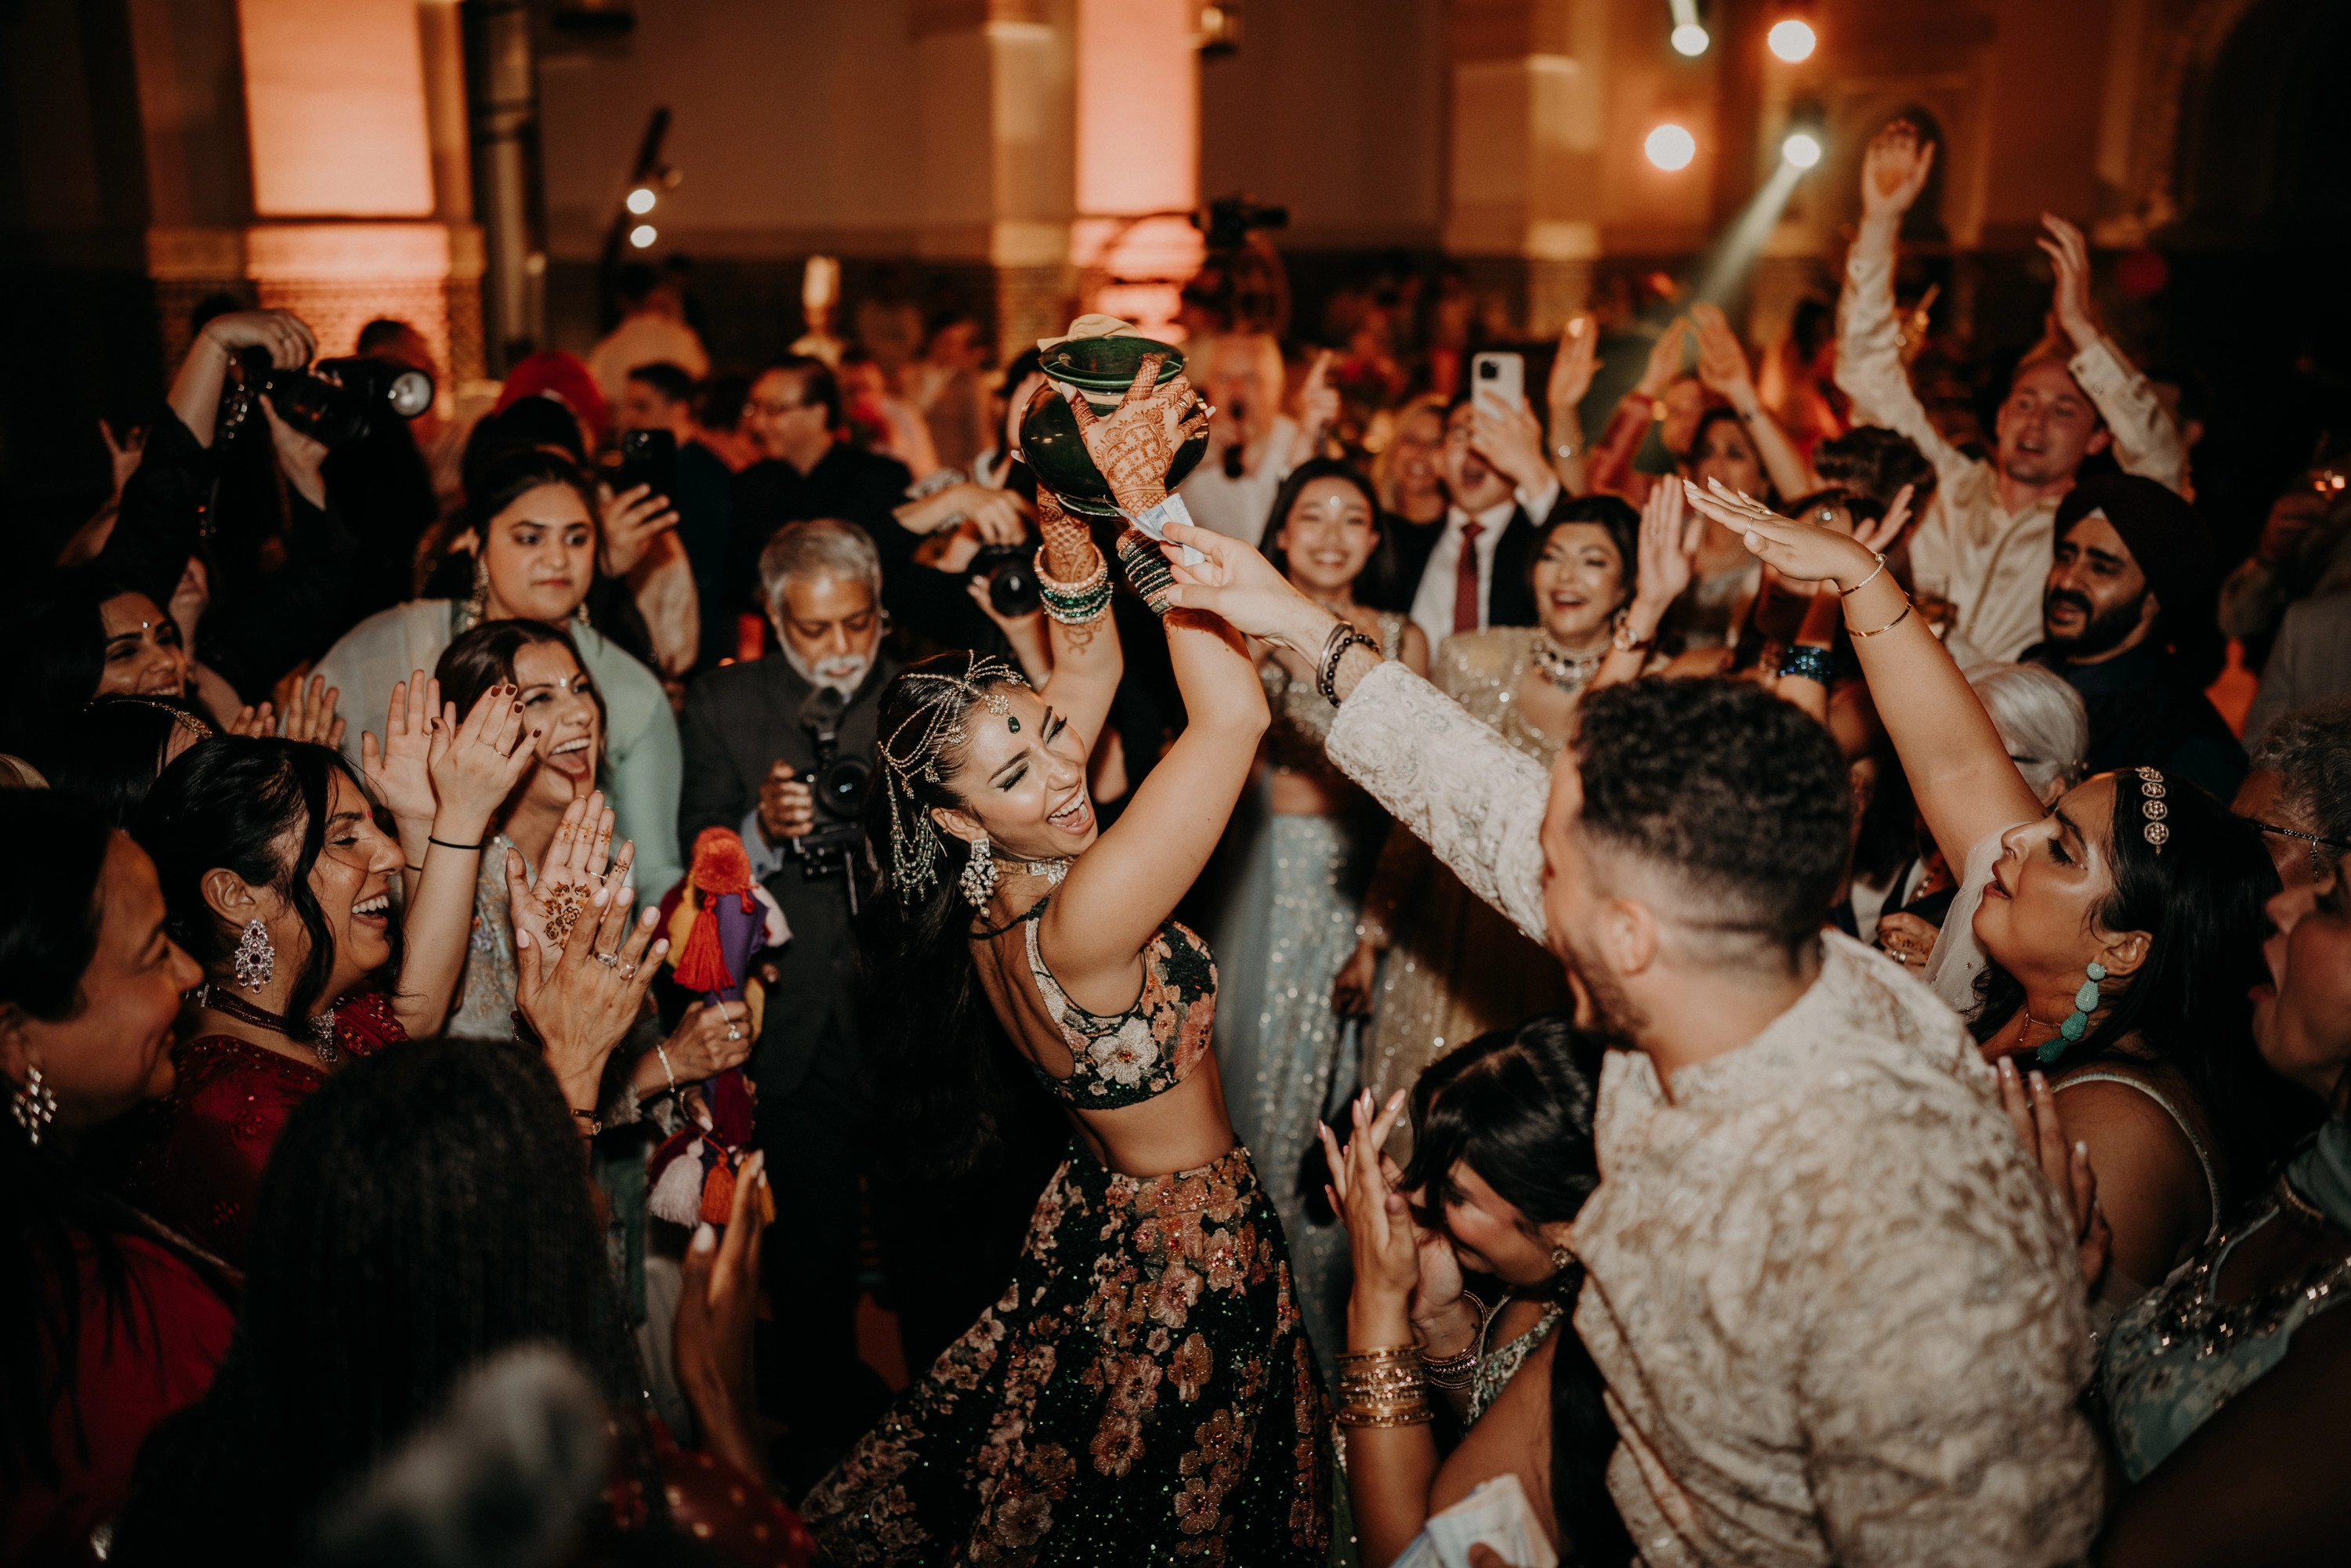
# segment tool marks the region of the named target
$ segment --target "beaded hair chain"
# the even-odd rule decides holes
[[[1026,686],[1021,672],[994,657],[974,653],[961,674],[911,670],[898,678],[908,683],[931,683],[955,688],[956,696],[945,696],[911,715],[876,747],[892,778],[889,797],[892,828],[893,880],[904,896],[919,895],[935,879],[942,849],[931,814],[914,799],[914,781],[917,775],[926,782],[938,783],[940,759],[969,738],[962,716],[971,703],[981,703],[998,716],[1009,712],[1009,700],[1000,692],[985,689],[998,684]],[[920,731],[902,748],[900,739],[919,724]]]

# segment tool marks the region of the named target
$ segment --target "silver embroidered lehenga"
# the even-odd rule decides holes
[[[1425,1067],[1446,1049],[1538,1014],[1563,1010],[1573,1003],[1559,962],[1468,889],[1408,830],[1392,830],[1364,904],[1364,925],[1390,934],[1363,1053],[1362,1080],[1378,1101],[1413,1083]],[[1566,737],[1546,735],[1527,724],[1517,700],[1520,685],[1534,658],[1540,628],[1499,627],[1449,636],[1438,650],[1429,679],[1518,750],[1548,768],[1556,760]],[[1400,1120],[1394,1143],[1400,1159],[1408,1148],[1409,1131]]]

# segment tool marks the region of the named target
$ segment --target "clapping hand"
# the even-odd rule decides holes
[[[1901,537],[1911,517],[1911,506],[1915,486],[1906,485],[1896,493],[1883,517],[1874,523],[1864,525],[1856,522],[1854,536],[1865,548],[1880,554],[1889,551]]]
[[[410,823],[427,832],[437,810],[430,764],[434,737],[441,706],[438,681],[418,668],[408,681],[396,683],[390,700],[384,737],[380,743],[374,732],[363,732],[360,746],[363,776],[402,826],[404,844]]]
[[[1720,396],[1743,413],[1752,412],[1756,405],[1756,394],[1745,351],[1719,307],[1708,302],[1693,306],[1690,314],[1698,344],[1698,374],[1702,386]]]
[[[604,807],[601,790],[583,800],[575,799],[563,813],[535,885],[527,881],[521,854],[509,849],[506,864],[510,910],[519,946],[525,935],[545,946],[562,946],[573,927],[609,889],[624,888],[633,856],[633,841],[623,841],[616,855],[611,846],[616,814]]]
[[[1461,1272],[1448,1238],[1442,1229],[1422,1230],[1415,1222],[1395,1163],[1383,1149],[1403,1110],[1406,1094],[1398,1090],[1376,1113],[1368,1090],[1352,1103],[1353,1135],[1343,1149],[1327,1124],[1317,1125],[1331,1177],[1327,1192],[1348,1231],[1357,1294],[1365,1299],[1367,1318],[1396,1312],[1414,1322],[1426,1322],[1451,1309],[1464,1294]]]
[[[279,731],[284,738],[339,747],[346,728],[346,721],[335,714],[340,689],[328,687],[324,677],[313,675],[305,683],[298,673],[286,699]]]
[[[1644,373],[1635,390],[1653,400],[1662,396],[1667,389],[1681,372],[1687,322],[1677,317],[1665,329],[1651,346]]]
[[[2053,1089],[2043,1073],[2034,1070],[2027,1080],[2020,1074],[2013,1057],[2002,1057],[1996,1069],[2004,1108],[2019,1137],[2060,1195],[2073,1228],[2077,1256],[2085,1283],[2095,1289],[2110,1261],[2113,1239],[2111,1229],[2097,1201],[2096,1186],[2085,1143],[2067,1145]]]
[[[428,766],[436,802],[434,836],[458,842],[478,841],[506,799],[538,758],[535,743],[544,731],[528,725],[515,685],[502,682],[483,694],[462,723],[455,720],[455,705],[448,705],[432,739]]]
[[[667,939],[653,940],[659,909],[648,907],[639,919],[630,920],[634,890],[622,886],[594,891],[588,908],[571,926],[559,952],[517,923],[515,934],[517,963],[517,1009],[538,1038],[548,1063],[575,1110],[594,1109],[605,1061],[640,1018],[645,991],[668,948]]]

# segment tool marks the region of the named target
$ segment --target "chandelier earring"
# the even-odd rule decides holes
[[[1551,1260],[1554,1269],[1562,1270],[1574,1261],[1574,1255],[1572,1249],[1564,1244],[1555,1244],[1551,1250]]]
[[[983,832],[970,844],[970,857],[958,880],[961,892],[967,902],[976,909],[985,908],[995,891],[998,874],[987,835]]]
[[[486,616],[490,580],[486,548],[478,544],[475,549],[471,597],[465,612],[465,630],[469,630],[482,622]]]
[[[54,1092],[47,1087],[41,1069],[37,1065],[28,1065],[26,1084],[13,1092],[10,1104],[11,1113],[32,1145],[39,1145],[44,1128],[55,1120],[58,1103]]]
[[[274,975],[276,950],[264,923],[256,917],[246,924],[233,958],[235,977],[239,985],[249,990],[259,991],[269,984]]]

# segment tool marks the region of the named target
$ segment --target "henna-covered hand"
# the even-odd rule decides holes
[[[1165,478],[1177,451],[1194,435],[1205,432],[1212,411],[1196,398],[1187,381],[1179,374],[1164,385],[1154,385],[1165,356],[1154,352],[1143,358],[1135,377],[1118,405],[1107,415],[1097,415],[1083,395],[1070,393],[1073,414],[1087,451],[1123,510],[1136,515],[1158,504],[1166,495]]]

